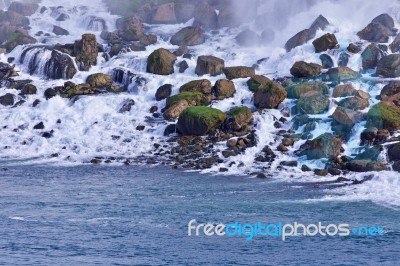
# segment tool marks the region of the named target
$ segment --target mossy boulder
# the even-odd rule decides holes
[[[187,101],[189,105],[193,106],[200,105],[207,105],[209,104],[209,100],[203,93],[196,91],[185,91],[175,95],[171,96],[167,98],[166,103],[166,107],[168,108],[175,104],[181,100],[185,100]]]
[[[286,99],[287,95],[285,88],[283,88],[280,84],[270,81],[266,83],[257,88],[254,94],[254,105],[258,108],[268,108],[270,109],[275,108]]]
[[[249,107],[243,106],[239,106],[231,109],[227,112],[228,120],[227,127],[229,130],[236,131],[242,131],[250,128],[246,126],[251,123],[253,119],[253,114]]]
[[[14,48],[20,45],[29,44],[33,44],[37,42],[37,40],[26,33],[18,30],[13,33],[9,35],[7,40],[5,44],[5,47],[7,52],[11,52]]]
[[[160,48],[151,53],[148,58],[147,63],[147,72],[160,75],[169,75],[173,73],[174,73],[174,62],[175,62],[177,58],[174,54],[167,50],[162,48]]]
[[[199,136],[204,135],[215,132],[223,123],[227,117],[227,115],[221,111],[217,109],[209,107],[201,106],[187,107],[180,115],[178,121],[177,127],[180,132],[184,135],[195,135]]]
[[[247,82],[248,87],[250,91],[254,92],[262,85],[266,84],[273,81],[270,80],[270,79],[264,76],[260,75],[255,75],[251,77]]]
[[[292,85],[287,87],[288,97],[289,98],[295,99],[299,99],[299,98],[307,93],[311,92],[317,92],[320,94],[325,95],[329,94],[329,88],[324,82],[316,81],[310,81],[312,82],[307,82],[295,84]]]
[[[308,160],[319,159],[323,158],[332,159],[338,157],[341,151],[342,147],[342,142],[340,138],[335,137],[330,133],[325,133],[312,140],[307,140],[302,146],[301,144],[300,150],[296,153],[300,156],[306,156]]]
[[[373,106],[369,111],[367,115],[367,127],[375,127],[379,129],[386,129],[392,131],[400,129],[400,108],[383,103],[380,103]]]
[[[296,113],[305,114],[320,114],[328,110],[329,106],[329,96],[327,95],[315,94],[305,94],[307,95],[301,97],[297,103],[292,109],[293,113],[298,114]]]
[[[212,85],[210,81],[206,79],[202,79],[200,80],[194,80],[187,83],[181,86],[179,90],[180,92],[191,91],[196,91],[201,92],[205,94],[211,94],[212,90]]]

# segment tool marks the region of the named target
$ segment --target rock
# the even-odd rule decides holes
[[[21,89],[20,95],[24,96],[27,95],[32,95],[37,93],[37,87],[32,84],[25,84]]]
[[[175,4],[173,1],[172,3],[168,3],[164,4],[158,6],[154,14],[152,19],[152,23],[157,24],[173,24],[177,23],[177,19],[175,15]]]
[[[335,121],[340,124],[345,125],[353,126],[353,125],[361,120],[362,116],[361,114],[353,110],[345,108],[338,106],[332,116]]]
[[[393,31],[390,29],[379,23],[370,23],[361,31],[357,33],[357,36],[364,40],[371,42],[383,43],[387,43],[389,41],[389,37],[394,35]]]
[[[179,94],[168,97],[166,101],[166,108],[168,108],[181,100],[183,100],[187,101],[189,106],[191,106],[208,105],[210,101],[208,97],[206,97],[203,93],[196,91],[184,91],[180,93]]]
[[[143,131],[145,128],[145,126],[141,125],[140,125],[136,127],[136,130],[139,131]]]
[[[278,165],[288,167],[296,167],[298,166],[298,162],[296,161],[283,161]]]
[[[41,122],[37,124],[32,128],[36,130],[41,130],[45,128],[44,124],[42,123],[44,122]]]
[[[338,61],[338,66],[341,67],[346,67],[349,61],[350,55],[345,52],[341,52],[343,53],[340,53]]]
[[[351,171],[356,172],[364,172],[377,171],[381,171],[388,170],[386,166],[382,163],[377,162],[373,162],[369,160],[352,160],[346,164],[346,168]]]
[[[188,62],[187,64],[186,60],[184,60],[179,63],[178,64],[179,69],[179,73],[184,73],[189,67]]]
[[[389,46],[393,54],[394,53],[399,52],[400,50],[400,34],[398,34],[391,44]]]
[[[340,154],[342,147],[342,142],[340,138],[336,138],[330,133],[324,133],[318,137],[313,140],[307,140],[300,148],[298,152],[298,156],[306,156],[308,160],[326,158],[331,160],[337,158]]]
[[[294,77],[298,78],[307,77],[318,76],[321,72],[321,68],[323,68],[319,65],[314,63],[307,63],[303,61],[297,61],[292,67],[290,70],[290,72]]]
[[[283,138],[282,140],[282,144],[287,147],[289,146],[293,146],[295,141],[294,140],[293,138]]]
[[[153,114],[157,112],[158,111],[158,107],[156,106],[152,106],[149,110],[149,112]]]
[[[17,30],[15,32],[9,35],[4,45],[6,48],[6,50],[7,52],[11,52],[14,48],[20,45],[33,44],[37,42],[38,41],[34,38],[28,35],[25,31]]]
[[[205,2],[201,2],[195,6],[194,19],[195,19],[193,25],[196,26],[200,26],[208,30],[216,29],[218,26],[218,17],[216,12],[214,8],[204,1]]]
[[[315,94],[328,95],[329,93],[329,88],[324,82],[316,81],[312,81],[308,82],[304,82],[292,85],[287,87],[288,98],[294,99],[298,99],[303,96],[311,92],[317,93]]]
[[[232,79],[245,78],[251,77],[255,75],[255,69],[251,67],[241,66],[237,66],[233,67],[227,67],[223,68],[223,72],[227,78],[227,79],[232,80]]]
[[[327,73],[328,75],[328,79],[331,81],[342,82],[361,78],[361,74],[347,67],[336,67],[338,68],[333,68],[329,69]]]
[[[203,31],[200,27],[196,27],[190,26],[182,29],[172,36],[171,41],[170,39],[171,44],[175,45],[184,46],[193,46],[203,44],[205,41],[204,29]]]
[[[97,64],[98,49],[96,37],[94,34],[83,34],[81,40],[77,41],[75,41],[74,46],[74,54],[76,57],[75,59],[79,68],[79,70],[83,71],[87,71],[91,68],[90,67]]]
[[[280,84],[270,81],[264,84],[263,84],[257,88],[254,94],[254,105],[258,108],[269,108],[267,109],[277,108],[279,104],[283,102],[286,98],[287,97],[287,93],[285,89]]]
[[[156,92],[155,97],[157,101],[161,101],[161,100],[165,99],[171,95],[172,91],[172,85],[170,84],[164,84],[158,88]]]
[[[245,30],[244,30],[237,35],[235,39],[237,43],[241,46],[246,47],[251,47],[258,46],[261,42],[260,36],[256,33],[248,29],[247,29]]]
[[[300,98],[297,103],[293,108],[293,112],[295,113],[306,114],[319,114],[324,112],[328,110],[329,106],[329,97],[328,95],[324,95],[313,93],[308,93],[301,97]]]
[[[0,97],[0,104],[4,106],[10,106],[14,105],[14,95],[9,93],[6,93],[6,94]]]
[[[346,109],[354,110],[355,111],[359,110],[363,110],[369,107],[369,98],[365,99],[361,97],[355,96],[353,97],[348,98],[341,100],[337,105]]]
[[[332,68],[334,65],[332,58],[327,54],[322,54],[319,56],[319,60],[320,59],[322,64],[322,68],[327,69]]]
[[[400,97],[400,82],[393,82],[384,86],[381,91],[380,96],[380,100],[390,105],[396,105],[395,103]]]
[[[395,143],[397,144],[389,145],[387,149],[388,158],[390,162],[395,162],[400,161],[400,145],[399,143]]]
[[[379,103],[371,107],[367,115],[367,127],[375,127],[379,129],[386,129],[390,131],[399,130],[400,128],[400,108],[388,105],[385,103]]]
[[[312,170],[306,165],[302,165],[301,170],[304,172],[309,172]]]
[[[380,76],[382,76],[386,78],[393,78],[400,77],[400,54],[392,54],[390,55],[385,56],[378,62],[377,67],[376,74]]]
[[[324,17],[325,16],[319,15],[315,21],[312,24],[309,29],[314,37],[317,31],[318,30],[324,30],[330,25],[329,21]]]
[[[244,131],[248,131],[249,127],[247,126],[250,125],[253,119],[253,115],[251,111],[248,107],[242,106],[238,106],[240,107],[235,107],[229,110],[227,113],[228,118],[225,125],[226,129],[236,132]]]
[[[140,38],[144,35],[143,30],[142,24],[139,17],[135,16],[131,17],[126,17],[117,19],[117,28],[121,33],[123,40],[128,41],[139,41]]]
[[[227,141],[227,145],[228,147],[232,147],[236,146],[238,141],[236,140],[238,139],[230,139]]]
[[[8,10],[8,11],[12,11],[20,14],[24,16],[30,16],[35,13],[39,6],[35,3],[17,2],[12,2],[9,7]]]
[[[55,89],[49,88],[50,89],[46,89],[44,93],[44,95],[47,100],[51,98],[56,96],[57,95],[57,91]]]
[[[139,38],[139,43],[145,46],[152,45],[157,43],[157,36],[152,34],[147,34],[149,35],[143,35],[143,36]]]
[[[170,121],[174,121],[175,119],[179,117],[179,116],[189,105],[188,101],[184,100],[179,100],[179,101],[170,106],[164,113],[163,116],[166,120]]]
[[[217,80],[213,88],[213,93],[214,93],[217,100],[221,100],[226,98],[233,97],[233,96],[236,91],[235,86],[233,82],[229,80]]]
[[[320,176],[327,176],[328,174],[328,170],[326,169],[314,169],[314,174]]]
[[[177,58],[176,56],[167,50],[162,48],[160,48],[151,53],[148,58],[147,63],[147,72],[160,75],[168,75],[174,73],[174,63]]]
[[[130,112],[132,107],[133,106],[135,105],[135,101],[132,99],[125,99],[122,104],[118,112],[119,113]]]
[[[177,1],[176,3],[175,1],[175,14],[178,22],[181,23],[186,22],[192,18],[194,17],[195,5],[191,3]]]
[[[188,107],[180,114],[177,125],[178,130],[184,135],[196,135],[200,136],[215,132],[223,123],[227,117],[226,114],[219,110],[210,107],[200,106],[196,106],[194,107]]]
[[[283,152],[288,152],[289,151],[287,147],[282,144],[279,144],[279,146],[277,148],[278,151]]]
[[[222,72],[222,71],[225,66],[224,65],[224,60],[221,59],[213,56],[199,56],[197,60],[197,64],[196,66],[195,73],[200,76],[202,75],[209,74],[212,76],[216,76],[223,73]]]
[[[306,43],[313,38],[313,34],[312,33],[309,29],[306,29],[299,32],[291,38],[286,42],[285,46],[284,46],[287,52],[291,51],[292,49],[298,46],[300,46]]]
[[[347,48],[347,51],[351,52],[349,53],[353,53],[355,54],[360,52],[361,50],[361,48],[355,44],[351,43],[350,43]]]
[[[170,124],[165,128],[164,133],[163,135],[166,136],[168,136],[172,134],[176,133],[176,124]]]
[[[271,43],[275,38],[275,33],[272,29],[268,28],[268,29],[263,30],[261,34],[261,44],[265,44],[264,45]]]
[[[268,177],[263,173],[258,173],[256,176],[256,178],[262,179],[266,179]]]
[[[346,97],[355,95],[357,91],[353,86],[352,84],[342,84],[336,86],[333,91],[332,97],[336,98],[339,97]]]
[[[386,13],[384,13],[374,18],[371,22],[372,23],[378,23],[389,29],[393,29],[395,26],[394,21],[392,17]]]
[[[366,49],[362,52],[361,56],[362,60],[362,66],[364,70],[376,68],[379,60],[383,57],[383,54],[378,47],[374,44],[369,44]]]
[[[102,73],[95,73],[97,74],[92,74],[87,77],[86,82],[87,83],[93,88],[98,88],[111,87],[113,82],[112,77],[109,75]]]
[[[260,75],[253,75],[247,82],[248,87],[250,91],[254,92],[262,85],[264,85],[268,83],[273,82],[271,80],[264,76]]]
[[[12,11],[6,11],[0,10],[0,24],[7,23],[7,21],[10,25],[17,26],[28,26],[29,24],[29,19],[22,15]]]
[[[53,31],[52,32],[57,35],[59,36],[62,35],[69,35],[69,32],[66,30],[58,26],[54,25],[53,27]]]
[[[177,50],[173,52],[176,56],[181,56],[185,54],[189,53],[189,50],[187,46],[183,45],[184,46],[180,46]]]
[[[336,38],[334,34],[332,34],[328,33],[316,39],[312,42],[315,49],[316,53],[318,53],[326,51],[330,49],[337,49],[338,47],[338,43]]]
[[[210,95],[212,92],[212,85],[210,81],[206,79],[203,79],[199,80],[194,80],[185,84],[180,87],[179,91],[182,92],[195,91]]]
[[[65,21],[71,18],[70,17],[68,14],[64,13],[63,13],[61,14],[60,14],[56,20],[57,21]]]
[[[130,47],[131,50],[134,51],[146,51],[146,47],[143,45],[139,43],[133,43]],[[116,55],[122,50],[122,46],[119,44],[114,44],[112,47],[112,51],[110,53],[111,56]]]
[[[46,62],[45,67],[45,72],[48,78],[55,79],[72,79],[77,72],[77,70],[73,61],[70,56],[56,50],[53,50],[51,54],[51,58]]]
[[[361,145],[366,145],[364,144],[370,145],[374,143],[376,138],[377,138],[378,133],[378,129],[374,127],[369,127],[362,132],[360,136],[361,141]]]

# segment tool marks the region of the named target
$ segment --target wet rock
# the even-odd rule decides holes
[[[193,46],[202,44],[206,41],[205,40],[204,30],[199,27],[188,26],[180,30],[175,34],[172,37],[170,42],[174,45],[185,46]]]
[[[286,98],[287,97],[287,93],[285,89],[280,84],[270,81],[266,83],[257,88],[254,94],[254,105],[258,108],[269,108],[267,109],[277,108],[279,104],[283,102]]]
[[[198,91],[184,91],[180,93],[179,94],[168,97],[166,101],[166,108],[168,108],[181,100],[183,100],[187,101],[190,106],[207,105],[209,104],[210,100],[209,98],[205,96],[206,95]]]
[[[44,95],[47,100],[51,98],[56,96],[57,95],[57,91],[55,89],[51,88],[47,89],[46,89],[44,93]]]
[[[351,53],[356,54],[360,52],[361,50],[361,48],[355,44],[351,43],[350,43],[347,48],[347,52],[348,51]]]
[[[152,18],[152,23],[157,24],[173,24],[177,23],[177,19],[175,15],[175,4],[173,1],[172,3],[168,3],[160,5],[157,7],[155,12]]]
[[[177,50],[173,52],[176,56],[183,56],[185,54],[189,53],[189,50],[187,46],[183,45],[184,46],[180,46]]]
[[[7,23],[7,21],[10,25],[17,26],[25,26],[29,25],[29,19],[22,15],[18,13],[11,11],[6,11],[0,10],[0,23]]]
[[[66,30],[58,26],[54,25],[53,28],[52,32],[57,35],[59,36],[62,35],[69,35],[69,32]]]
[[[179,116],[189,105],[188,101],[184,100],[180,100],[172,105],[165,111],[163,115],[164,119],[168,120],[169,121],[173,121],[177,118],[179,117]]]
[[[90,67],[97,64],[98,49],[96,37],[94,34],[83,34],[81,40],[75,41],[74,46],[74,54],[76,58],[75,59],[79,68],[79,70],[83,71],[87,71],[91,68]]]
[[[0,97],[0,104],[4,106],[10,106],[14,105],[15,100],[14,99],[14,95],[9,93],[6,93],[6,94]]]
[[[206,2],[202,2],[199,4],[197,4],[195,9],[194,16],[194,20],[195,18],[193,25],[196,26],[200,26],[205,29],[209,30],[212,29],[216,29],[218,26],[218,17],[216,12],[215,9]]]
[[[194,91],[200,92],[204,94],[211,94],[212,92],[212,85],[210,81],[206,79],[203,79],[199,80],[194,80],[189,82],[185,84],[180,87],[179,91],[182,92],[187,91],[185,92]]]
[[[245,78],[251,77],[255,75],[255,69],[251,67],[241,66],[237,66],[233,67],[227,67],[223,68],[223,72],[227,78],[227,79],[232,80],[232,79]]]
[[[359,110],[363,110],[369,107],[369,98],[366,99],[361,97],[356,96],[348,98],[341,100],[337,105],[346,109],[354,110],[355,111]]]
[[[322,64],[322,68],[327,69],[332,68],[334,65],[332,58],[327,54],[322,54],[319,56],[319,60],[320,59]]]
[[[351,171],[356,172],[364,172],[377,171],[381,171],[388,170],[388,169],[385,165],[385,164],[379,162],[375,162],[368,160],[352,160],[346,164],[346,168]]]
[[[367,115],[367,127],[375,127],[379,129],[386,129],[390,131],[399,130],[400,128],[400,107],[391,106],[382,102],[372,106]]]
[[[225,66],[224,65],[224,60],[221,59],[213,56],[199,56],[197,60],[197,64],[196,66],[195,73],[200,76],[202,75],[209,74],[212,76],[216,76],[223,73],[222,72],[222,71]]]
[[[353,110],[338,106],[332,116],[334,120],[340,124],[345,125],[351,125],[351,126],[358,122],[363,118],[362,114],[357,112]]]
[[[293,146],[295,141],[294,140],[293,138],[283,138],[282,140],[282,144],[287,147],[288,146]]]
[[[170,84],[164,84],[158,88],[156,92],[155,97],[157,101],[161,101],[161,100],[165,99],[171,95],[172,91],[172,85]]]
[[[33,129],[37,130],[41,130],[45,128],[44,124],[42,123],[44,122],[40,122],[34,126]]]
[[[330,49],[334,49],[338,48],[338,43],[336,38],[334,34],[332,34],[328,33],[316,39],[312,42],[315,49],[316,53],[318,53],[326,51]]]
[[[251,111],[248,107],[243,106],[239,106],[231,109],[227,112],[228,119],[225,122],[225,128],[230,131],[238,132],[243,131],[247,131],[251,130],[251,127],[249,127],[253,119],[253,115]]]
[[[187,64],[186,60],[184,60],[179,63],[178,64],[179,69],[179,73],[184,73],[189,67],[188,62]]]
[[[154,114],[155,113],[158,111],[158,107],[156,106],[152,106],[149,111],[149,112]]]
[[[109,75],[102,73],[95,73],[97,74],[92,74],[87,77],[86,82],[87,83],[93,88],[102,88],[111,87],[113,82],[112,77]]]
[[[238,44],[239,45],[245,47],[251,47],[258,46],[261,42],[260,36],[256,33],[248,29],[247,29],[245,30],[244,30],[237,35],[235,39]]]
[[[279,146],[277,148],[278,151],[283,152],[288,152],[288,148],[284,145],[283,144],[279,144]]]
[[[362,132],[360,136],[361,141],[361,145],[366,145],[364,144],[370,145],[374,143],[376,138],[377,138],[378,133],[378,129],[374,127],[369,127]]]
[[[388,158],[390,162],[395,162],[400,161],[400,144],[398,143],[391,145],[388,146],[387,151]]]
[[[180,132],[185,135],[197,135],[199,136],[215,132],[223,123],[227,117],[226,114],[219,110],[214,108],[202,106],[187,107],[180,115],[178,120],[177,127]]]
[[[336,98],[339,97],[346,97],[355,95],[357,91],[353,86],[352,84],[342,84],[336,86],[333,91],[332,97]]]
[[[56,50],[53,50],[51,54],[51,59],[46,62],[45,67],[45,72],[47,76],[48,77],[52,79],[72,79],[77,72],[77,70],[73,61],[70,56]]]
[[[134,51],[146,51],[146,47],[140,43],[133,43],[130,47],[131,50]],[[120,44],[114,44],[112,47],[112,52],[110,54],[111,56],[116,55],[121,51],[122,47]]]
[[[329,75],[327,77],[329,81],[342,82],[361,78],[361,74],[347,67],[338,67],[336,68],[332,68],[328,70],[327,74]]]
[[[345,52],[341,52],[343,53],[340,53],[338,61],[338,66],[341,67],[346,67],[349,61],[350,55]]]
[[[145,128],[145,126],[141,125],[140,125],[136,127],[136,130],[139,131],[143,131]]]
[[[374,18],[371,22],[374,23],[378,23],[384,26],[389,29],[393,29],[395,26],[394,21],[392,17],[386,13],[384,13]]]
[[[147,72],[160,75],[168,75],[174,73],[174,66],[173,66],[176,59],[177,59],[176,56],[167,50],[162,48],[160,48],[151,53],[148,58],[147,65]]]
[[[373,69],[377,67],[378,62],[383,56],[383,54],[378,47],[374,44],[369,44],[366,49],[362,52],[361,56],[362,60],[362,65],[363,69],[367,70],[368,69]]]
[[[387,43],[389,41],[389,37],[394,35],[392,34],[394,34],[392,30],[379,23],[375,23],[371,22],[373,23],[368,24],[364,29],[357,33],[357,34],[360,38],[361,39],[371,42],[383,43]]]
[[[391,44],[389,46],[393,54],[394,53],[399,52],[400,50],[400,34],[398,34]]]
[[[298,163],[297,161],[282,161],[281,163],[280,161],[280,166],[291,167],[297,167]]]
[[[297,104],[293,107],[292,111],[295,113],[306,114],[319,114],[324,112],[328,110],[329,106],[329,97],[328,95],[324,95],[313,93],[309,93],[304,95],[298,100]]]
[[[64,13],[60,14],[57,18],[56,21],[65,21],[70,19],[70,16],[68,14]]]
[[[18,13],[24,16],[29,16],[35,13],[39,6],[35,3],[19,2],[12,2],[9,7],[8,10],[11,11]]]
[[[144,46],[152,45],[157,43],[157,36],[152,34],[146,34],[148,35],[144,35],[139,38],[139,43]]]
[[[20,30],[16,30],[16,31],[9,35],[4,46],[6,47],[6,51],[9,52],[10,52],[16,47],[20,45],[33,44],[37,42],[37,40],[29,35],[26,31]]]
[[[233,97],[233,96],[236,91],[235,86],[233,82],[229,80],[217,80],[213,88],[213,92],[216,98],[216,99],[221,100],[226,98]]]
[[[309,29],[306,29],[301,31],[296,34],[286,42],[285,47],[286,51],[288,52],[292,50],[294,48],[298,46],[300,46],[306,43],[313,38],[313,34],[312,33]]]
[[[20,95],[24,96],[27,95],[32,95],[37,93],[37,87],[32,84],[27,84],[23,85],[20,91]]]
[[[321,72],[321,68],[323,68],[319,65],[314,63],[307,63],[303,61],[297,61],[292,67],[290,70],[290,72],[294,77],[298,78],[307,77],[318,76]]]
[[[318,175],[319,176],[327,176],[328,174],[328,170],[326,169],[314,169],[314,174]]]
[[[383,102],[387,103],[388,105],[397,106],[396,102],[397,103],[399,101],[400,97],[400,82],[391,82],[383,87],[380,94],[380,100]]]
[[[301,145],[300,150],[297,152],[299,156],[306,156],[308,160],[324,158],[333,159],[337,158],[340,154],[342,147],[342,143],[341,139],[335,137],[330,133],[326,133],[321,135],[313,140],[307,140],[305,144]]]
[[[306,165],[302,165],[301,170],[304,172],[309,172],[312,170]]]
[[[168,136],[172,134],[176,133],[176,125],[174,124],[169,124],[165,129],[163,134],[164,136]]]
[[[185,2],[175,2],[175,13],[177,20],[179,23],[186,22],[192,18],[194,17],[195,5],[191,3]]]
[[[262,85],[268,84],[268,83],[272,82],[271,80],[264,76],[260,75],[253,75],[247,82],[248,87],[250,91],[254,92]]]
[[[319,15],[315,21],[312,24],[309,29],[314,37],[314,35],[315,35],[318,30],[325,30],[330,24],[328,20],[323,16],[321,15]]]
[[[124,100],[119,110],[118,109],[118,113],[130,112],[131,108],[135,105],[135,101],[132,99],[128,99]]]
[[[400,54],[393,54],[385,56],[378,62],[377,67],[377,69],[376,74],[387,78],[393,78],[400,77]]]
[[[126,17],[118,19],[116,23],[117,27],[117,28],[120,32],[123,39],[123,40],[128,41],[139,41],[140,38],[144,35],[143,31],[143,27],[139,17],[135,16],[131,17]]]

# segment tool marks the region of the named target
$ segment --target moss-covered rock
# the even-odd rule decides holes
[[[252,112],[248,107],[244,106],[238,106],[240,107],[235,107],[231,109],[227,112],[228,118],[227,128],[230,130],[236,131],[240,131],[248,129],[247,125],[248,125],[252,122],[253,118],[253,116]]]
[[[282,102],[286,99],[287,95],[285,88],[283,88],[280,84],[270,81],[266,83],[257,88],[254,94],[254,105],[258,108],[268,108],[270,109],[275,108]]]
[[[329,104],[329,96],[327,95],[323,95],[317,94],[313,95],[309,95],[305,94],[307,95],[301,97],[297,103],[293,108],[293,113],[298,114],[296,113],[305,114],[319,114],[324,112],[328,110]]]
[[[329,88],[324,82],[316,81],[310,81],[312,82],[307,82],[296,84],[291,85],[287,87],[288,97],[288,98],[297,99],[309,92],[312,91],[318,92],[320,94],[325,95],[329,94]]]
[[[197,135],[199,136],[215,132],[223,123],[227,117],[226,114],[219,110],[214,108],[202,106],[187,107],[180,115],[178,121],[177,127],[180,132],[185,135]]]
[[[200,80],[194,80],[187,83],[181,86],[179,90],[180,92],[191,91],[196,91],[201,92],[205,94],[211,94],[212,90],[212,85],[210,81],[206,79],[202,79]]]
[[[247,82],[248,87],[250,91],[255,92],[260,86],[268,83],[272,81],[266,77],[261,75],[255,75],[251,77]]]
[[[312,140],[309,140],[301,146],[299,151],[297,152],[299,156],[306,156],[308,160],[325,158],[332,159],[338,157],[341,151],[342,145],[341,147],[342,142],[340,138],[335,137],[330,133],[325,133]]]
[[[328,70],[327,75],[325,78],[326,81],[342,82],[344,81],[357,79],[361,78],[361,74],[347,67],[335,67],[337,68],[332,68]]]
[[[367,127],[375,127],[379,129],[386,129],[392,131],[400,129],[400,108],[398,107],[388,105],[384,103],[380,103],[373,106],[369,111],[367,115]]]
[[[148,58],[147,65],[147,72],[160,75],[168,75],[174,73],[174,69],[173,65],[177,58],[174,54],[165,49],[161,48],[160,48],[151,53]]]
[[[166,107],[168,108],[181,100],[186,100],[190,106],[203,105],[207,105],[209,104],[209,100],[203,93],[196,91],[185,91],[175,95],[171,96],[167,98],[166,103]]]
[[[240,78],[247,78],[255,75],[255,69],[251,67],[241,66],[236,66],[234,67],[225,67],[223,70],[224,75],[225,73],[226,78],[230,80]]]

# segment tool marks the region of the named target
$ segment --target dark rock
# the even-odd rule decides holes
[[[194,16],[195,21],[193,22],[194,26],[200,26],[208,30],[209,29],[216,29],[218,25],[218,17],[216,12],[215,9],[206,2],[202,2],[202,3],[196,5]]]
[[[328,174],[328,170],[326,169],[314,169],[314,174],[318,175],[319,176],[327,176]]]
[[[302,165],[301,170],[304,172],[309,172],[312,170],[306,165]]]
[[[44,124],[42,123],[44,122],[41,122],[37,124],[32,128],[36,130],[41,130],[45,128]]]
[[[259,173],[259,175],[258,173],[256,177],[260,179],[265,179],[268,177],[263,173]]]
[[[400,50],[400,34],[398,34],[391,44],[389,46],[393,54],[394,53],[399,52]]]
[[[140,125],[136,127],[136,130],[139,131],[143,131],[145,128],[145,126],[141,125]]]
[[[374,18],[371,22],[374,23],[378,23],[384,26],[389,29],[393,29],[395,26],[394,21],[392,17],[386,13],[384,13]]]
[[[318,76],[321,72],[321,68],[323,68],[319,65],[314,63],[307,63],[303,61],[297,61],[292,67],[290,70],[290,73],[295,77],[299,78],[303,77],[307,77]]]
[[[172,36],[170,43],[174,45],[185,46],[193,46],[197,45],[202,44],[205,42],[205,38],[204,31],[200,27],[196,27],[190,26],[182,29]]]
[[[385,103],[381,103],[374,105],[369,111],[367,115],[367,127],[375,127],[379,129],[386,129],[390,131],[396,130],[400,129],[400,107],[391,106]]]
[[[329,106],[329,97],[328,95],[324,95],[312,93],[308,93],[310,94],[306,94],[299,99],[297,103],[293,108],[293,112],[295,113],[306,114],[319,114],[324,112],[328,110]]]
[[[139,38],[139,43],[143,45],[144,46],[152,45],[157,43],[157,36],[152,34],[147,34],[149,35],[144,35]]]
[[[249,47],[258,46],[259,45],[261,41],[260,36],[256,33],[248,29],[246,29],[238,34],[235,39],[236,39],[236,42],[241,46],[245,47]]]
[[[281,163],[280,161],[280,166],[291,167],[297,167],[298,163],[297,161],[282,161]]]
[[[149,111],[151,113],[156,113],[158,111],[158,107],[156,106],[152,106]]]
[[[174,73],[174,66],[173,66],[176,59],[177,59],[176,56],[167,50],[162,48],[160,48],[149,55],[147,63],[147,72],[160,75],[168,75]]]
[[[214,91],[215,97],[219,100],[221,100],[226,98],[233,97],[233,96],[236,91],[235,86],[233,82],[229,80],[217,80],[213,88],[213,93]]]
[[[179,90],[181,92],[183,92],[188,91],[186,92],[195,91],[200,92],[207,95],[208,93],[208,95],[212,93],[212,85],[210,81],[206,79],[203,79],[199,80],[194,80],[187,83],[181,86]]]
[[[46,139],[53,137],[53,133],[51,132],[44,132],[44,134],[43,132],[41,136],[44,138],[48,138]]]
[[[64,13],[63,13],[61,14],[60,14],[56,20],[57,21],[65,21],[71,18],[70,17],[68,14]]]
[[[69,56],[63,53],[56,50],[53,50],[51,54],[51,59],[46,62],[45,67],[45,72],[47,76],[48,77],[52,79],[72,79],[77,72],[77,70],[73,61]]]
[[[118,111],[118,113],[130,112],[129,111],[131,110],[132,106],[136,105],[135,104],[135,101],[132,99],[127,99],[123,101],[122,105]]]
[[[11,11],[18,13],[24,16],[30,16],[35,13],[39,6],[35,3],[17,2],[12,2],[9,7],[8,10]]]
[[[352,84],[342,84],[336,86],[333,91],[332,97],[336,98],[339,97],[344,97],[353,96],[355,95],[357,91],[353,86]]]
[[[352,160],[346,164],[346,168],[351,171],[356,172],[364,172],[377,171],[381,171],[388,170],[384,163],[377,162],[373,162],[369,160]]]
[[[189,53],[189,50],[187,46],[180,46],[177,50],[173,52],[176,56],[181,56],[185,54]]]
[[[264,84],[263,84],[257,88],[254,94],[254,105],[258,108],[267,108],[271,109],[273,108],[277,108],[279,104],[283,102],[286,98],[287,97],[287,93],[285,89],[280,84],[270,81]]]
[[[342,147],[342,143],[341,139],[334,137],[331,133],[326,133],[321,135],[313,140],[307,140],[306,143],[301,146],[298,152],[299,156],[306,156],[308,160],[326,158],[330,159],[334,159],[338,157],[341,151]]]
[[[227,67],[223,68],[223,72],[227,78],[227,79],[232,80],[232,79],[245,78],[251,77],[255,75],[255,69],[251,67],[240,66],[237,66],[233,67]]]
[[[378,62],[377,67],[377,69],[376,74],[387,78],[393,78],[400,77],[400,54],[393,54],[385,56]]]
[[[355,54],[360,52],[361,50],[361,48],[355,44],[351,43],[350,43],[347,48],[347,51],[351,52],[349,53],[353,53]]]
[[[14,95],[9,93],[6,93],[6,94],[0,97],[0,104],[4,106],[10,106],[14,105]]]
[[[199,56],[197,62],[195,73],[200,76],[202,75],[209,74],[212,76],[216,76],[223,73],[222,72],[222,71],[225,66],[224,65],[224,60],[221,59],[213,56]]]
[[[32,84],[25,84],[21,89],[20,95],[24,96],[25,95],[32,95],[37,93],[37,87]]]
[[[389,37],[394,35],[394,32],[383,25],[379,23],[370,23],[361,31],[356,34],[362,39],[371,42],[383,43],[387,43],[389,41]]]
[[[338,68],[333,68],[329,69],[327,73],[328,75],[328,80],[338,82],[342,82],[361,78],[361,74],[347,67],[336,67]]]
[[[283,144],[279,144],[277,148],[278,151],[283,152],[288,152],[288,148],[284,145]]]
[[[163,135],[166,136],[168,136],[172,134],[176,133],[176,124],[170,124],[165,128],[164,133]]]
[[[157,101],[161,101],[161,100],[165,99],[171,95],[172,91],[172,85],[170,84],[164,84],[158,88],[156,92],[155,97]]]
[[[48,99],[49,99],[57,95],[57,91],[55,89],[49,88],[50,89],[46,89],[44,93],[45,98]]]
[[[369,99],[366,99],[356,96],[348,98],[341,100],[337,105],[346,109],[354,110],[355,111],[359,110],[363,110],[369,107]]]
[[[53,27],[53,31],[52,32],[57,35],[59,36],[62,35],[69,35],[69,32],[66,30],[58,26],[54,25]]]
[[[295,141],[294,140],[293,138],[283,138],[282,140],[282,144],[287,147],[289,146],[293,146]]]
[[[332,34],[328,33],[316,39],[312,42],[314,46],[316,53],[318,53],[326,51],[330,49],[334,49],[338,48],[338,43],[336,38],[334,34]]]
[[[98,48],[97,44],[96,35],[92,34],[83,34],[81,40],[75,42],[74,45],[74,54],[76,57],[75,59],[79,68],[79,70],[83,71],[87,71],[91,68],[90,67],[97,64]]]
[[[361,53],[362,65],[363,69],[367,70],[368,69],[373,69],[377,67],[378,61],[382,58],[383,54],[378,47],[374,44],[371,44],[367,46],[367,48]]]
[[[188,62],[187,64],[186,60],[184,60],[179,63],[178,64],[179,69],[179,73],[184,73],[189,67]]]
[[[387,147],[388,157],[389,161],[393,162],[398,161],[400,161],[400,143],[396,143],[396,144],[391,145]]]
[[[260,75],[253,75],[247,82],[248,87],[250,91],[254,92],[262,85],[264,85],[268,83],[273,82],[271,80],[264,76]]]
[[[325,16],[319,15],[315,21],[312,24],[309,29],[313,35],[314,37],[317,31],[318,30],[324,30],[330,25],[329,21],[324,17]]]
[[[341,67],[346,67],[349,61],[350,55],[345,52],[341,52],[343,53],[340,53],[338,61],[338,66]]]
[[[332,58],[327,54],[322,54],[319,56],[319,60],[320,59],[322,64],[322,68],[327,69],[332,68],[334,65]]]
[[[334,176],[340,175],[341,174],[341,170],[336,168],[328,168],[327,170],[329,174],[333,175]]]
[[[300,46],[306,43],[313,38],[313,34],[312,33],[309,29],[306,29],[299,32],[287,41],[285,45],[285,48],[287,52],[291,51],[294,48],[298,46]]]

